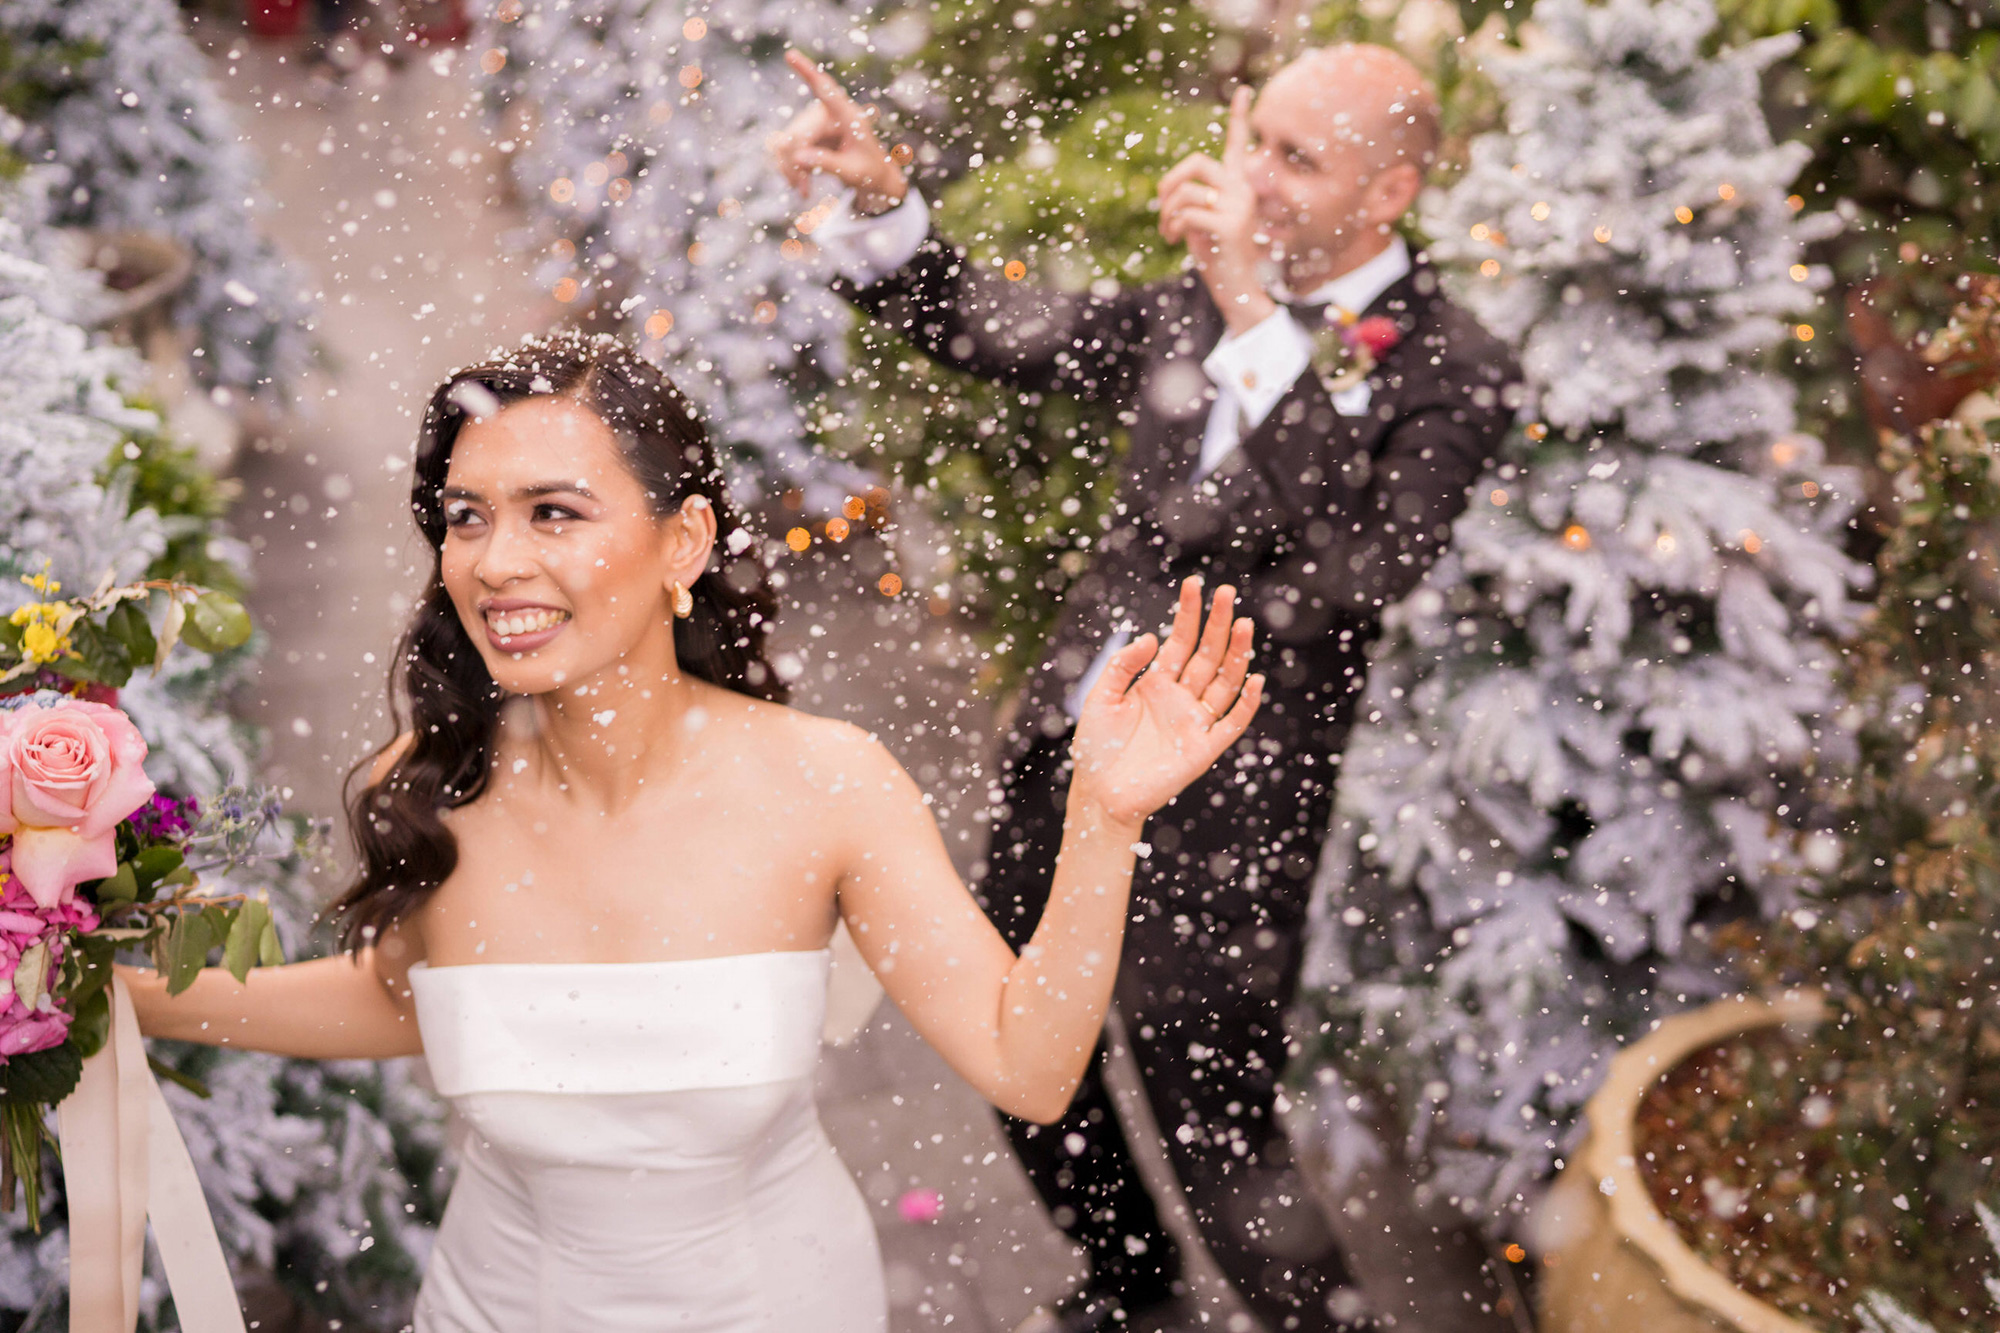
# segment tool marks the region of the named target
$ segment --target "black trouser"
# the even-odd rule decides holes
[[[1138,865],[1116,998],[1150,1104],[1202,1238],[1227,1277],[1258,1316],[1274,1330],[1330,1330],[1342,1327],[1325,1309],[1328,1294],[1350,1282],[1341,1255],[1289,1161],[1288,1144],[1274,1114],[1275,1093],[1288,1055],[1283,1024],[1299,972],[1307,897],[1331,805],[1330,766],[1323,754],[1266,755],[1248,738],[1146,825],[1150,853]],[[1091,1290],[1117,1294],[1132,1309],[1166,1298],[1180,1274],[1180,1258],[1141,1180],[1102,1078],[1102,1047],[1064,1119],[1046,1128],[1003,1116],[1006,1130],[1055,1221],[1091,1257]],[[1017,950],[1030,937],[1047,901],[1068,784],[1068,735],[1040,742],[1011,770],[981,889],[985,909]]]

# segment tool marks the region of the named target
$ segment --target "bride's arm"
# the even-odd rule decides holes
[[[168,995],[165,977],[153,970],[120,965],[115,969],[128,985],[141,1031],[148,1036],[234,1047],[305,1059],[386,1059],[423,1052],[408,982],[409,967],[424,956],[418,929],[404,922],[385,931],[377,944],[349,954],[251,971],[244,983],[222,968],[204,968],[180,995]],[[371,787],[380,783],[414,739],[406,732],[378,755],[368,781]]]
[[[148,1036],[235,1047],[306,1059],[387,1058],[421,1053],[422,1048],[407,982],[407,963],[399,955],[408,945],[393,930],[375,947],[306,962],[253,970],[242,984],[224,968],[205,968],[179,996],[168,996],[163,975],[153,970],[119,966],[118,971],[128,984],[141,1030]]]
[[[840,886],[840,906],[857,946],[914,1027],[983,1095],[1007,1113],[1045,1123],[1060,1118],[1085,1072],[1108,1008],[1121,951],[1135,852],[1146,817],[1210,765],[1243,732],[1261,697],[1261,678],[1246,678],[1250,649],[1250,622],[1232,620],[1230,590],[1220,590],[1207,632],[1197,637],[1199,586],[1189,581],[1165,646],[1147,636],[1118,653],[1091,694],[1073,746],[1076,762],[1048,907],[1022,955],[1016,956],[960,882],[918,788],[886,752],[869,746],[849,828],[856,830]]]

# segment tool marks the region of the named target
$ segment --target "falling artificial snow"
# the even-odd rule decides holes
[[[1520,50],[1489,65],[1506,101],[1506,127],[1475,140],[1467,173],[1424,208],[1433,257],[1464,272],[1460,300],[1519,349],[1532,397],[1499,465],[1479,481],[1445,558],[1390,616],[1342,768],[1335,822],[1317,889],[1313,946],[1303,994],[1323,1033],[1304,1065],[1325,1149],[1337,1175],[1390,1154],[1409,1154],[1423,1189],[1510,1233],[1577,1132],[1577,1115],[1615,1049],[1659,1015],[1730,989],[1733,981],[1704,945],[1710,920],[1785,908],[1806,869],[1831,863],[1831,838],[1807,830],[1795,779],[1844,743],[1833,723],[1837,637],[1853,625],[1866,572],[1840,548],[1860,484],[1795,427],[1793,389],[1773,363],[1811,314],[1826,276],[1804,265],[1802,246],[1839,224],[1786,198],[1808,150],[1772,141],[1759,104],[1759,72],[1797,44],[1790,35],[1705,55],[1715,16],[1710,0],[1541,0]]]

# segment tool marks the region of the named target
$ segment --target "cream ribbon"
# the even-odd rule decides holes
[[[243,1319],[220,1244],[188,1150],[149,1066],[129,993],[122,979],[112,980],[110,1032],[105,1047],[85,1062],[78,1085],[58,1108],[70,1245],[70,1333],[132,1333],[137,1323],[146,1221],[149,1215],[181,1327],[187,1333],[244,1333]]]

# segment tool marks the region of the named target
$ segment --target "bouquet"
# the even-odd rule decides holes
[[[85,1060],[104,1047],[110,1027],[112,960],[121,948],[147,950],[175,992],[185,988],[219,945],[225,965],[242,980],[252,965],[282,961],[271,911],[263,896],[202,891],[201,871],[239,863],[277,811],[226,791],[208,809],[158,792],[143,770],[147,744],[117,702],[117,691],[143,663],[158,671],[177,642],[211,654],[238,646],[250,636],[248,616],[228,595],[167,580],[113,586],[108,578],[89,599],[59,601],[60,586],[44,573],[22,579],[38,596],[0,623],[0,954],[0,1208],[12,1208],[15,1182],[22,1185],[30,1223],[38,1229],[40,1165],[48,1111],[76,1087]]]

